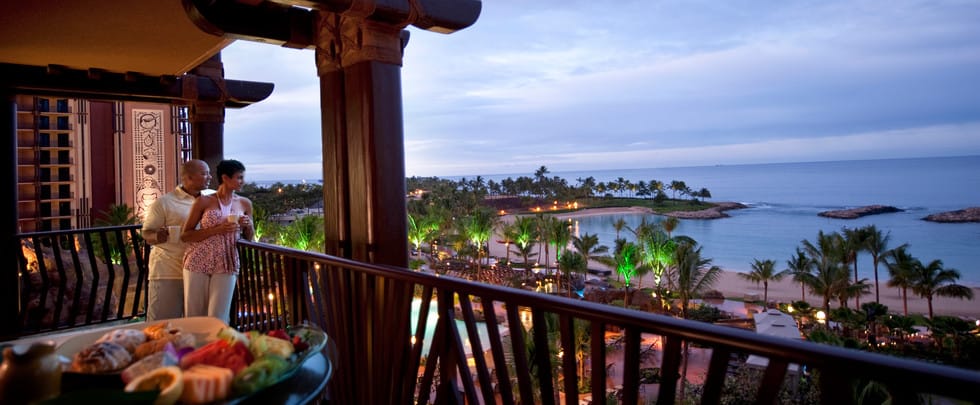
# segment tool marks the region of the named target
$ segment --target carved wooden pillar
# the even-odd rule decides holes
[[[400,75],[403,25],[320,11],[318,18],[317,65],[321,86],[325,231],[327,253],[360,261],[406,267],[408,263],[403,129]],[[406,378],[410,339],[408,325],[412,286],[372,276],[351,276],[347,285],[332,289],[331,306],[353,315],[347,324],[332,319],[327,330],[345,350],[338,360],[338,373],[331,382],[331,398],[340,403],[400,403],[415,378]]]

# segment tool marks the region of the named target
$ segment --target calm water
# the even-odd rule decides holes
[[[723,268],[738,271],[750,271],[753,259],[774,259],[781,269],[803,239],[815,241],[818,231],[831,232],[873,224],[891,235],[890,248],[908,242],[912,254],[924,262],[940,258],[946,267],[960,270],[962,284],[980,286],[980,223],[942,224],[923,221],[921,217],[938,212],[980,206],[980,156],[966,157],[880,160],[649,169],[615,170],[551,173],[575,184],[577,178],[592,176],[598,181],[607,181],[622,177],[634,182],[656,180],[669,184],[673,179],[683,181],[692,189],[708,188],[715,201],[735,201],[750,205],[748,209],[728,211],[731,217],[717,220],[683,220],[675,233],[690,236],[703,245],[703,254]],[[873,204],[891,205],[907,211],[899,213],[869,216],[854,220],[836,220],[817,216],[818,212]],[[611,224],[620,216],[597,216],[578,219],[578,232],[598,234],[602,244],[612,246],[616,234]],[[873,280],[872,260],[867,254],[858,258],[859,274]],[[631,228],[639,224],[642,215],[623,216]],[[495,180],[514,176],[486,176]],[[880,268],[878,273],[887,275],[887,270]]]

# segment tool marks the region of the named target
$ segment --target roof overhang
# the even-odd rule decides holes
[[[0,63],[33,66],[55,65],[80,70],[98,69],[104,71],[122,73],[133,72],[149,76],[178,76],[188,72],[230,44],[234,40],[202,32],[189,18],[180,0],[77,0],[67,1],[45,0],[12,0],[0,2]]]

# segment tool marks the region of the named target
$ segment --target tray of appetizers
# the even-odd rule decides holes
[[[293,376],[307,359],[323,349],[327,339],[325,333],[315,326],[301,325],[284,330],[239,332],[217,319],[208,317],[191,317],[123,326],[109,331],[83,332],[63,342],[56,350],[65,363],[62,380],[62,395],[50,403],[72,403],[89,401],[97,397],[102,404],[117,401],[129,403],[140,402],[159,404],[190,404],[235,403]]]

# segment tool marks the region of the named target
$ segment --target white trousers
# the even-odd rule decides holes
[[[213,274],[193,272],[184,270],[184,308],[186,316],[209,316],[217,318],[229,324],[230,307],[237,277],[235,274]]]
[[[147,322],[163,319],[179,318],[183,317],[185,304],[184,299],[184,282],[180,279],[158,279],[154,280],[149,280],[149,284],[147,302]]]

